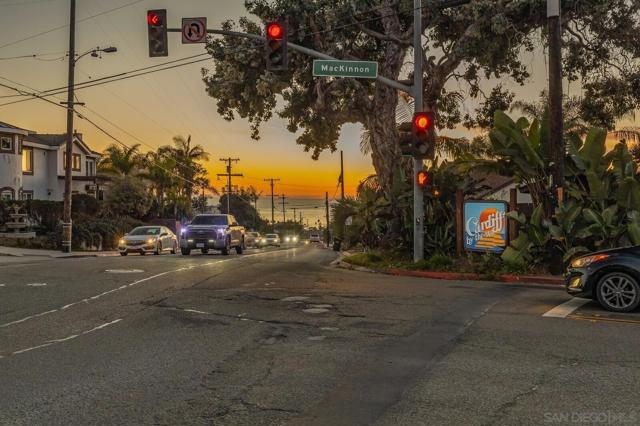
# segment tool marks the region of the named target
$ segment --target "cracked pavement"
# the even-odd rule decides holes
[[[319,248],[301,247],[293,249],[250,252],[248,256],[167,256],[60,260],[0,267],[4,286],[0,290],[0,425],[172,425],[346,425],[520,425],[563,424],[563,420],[592,419],[585,414],[619,413],[612,424],[639,424],[640,371],[638,325],[545,318],[540,315],[569,298],[561,290],[480,282],[466,283],[396,277],[342,270],[329,267],[336,254]],[[142,274],[107,274],[107,269],[142,269]],[[25,283],[38,281],[48,285],[29,288]]]

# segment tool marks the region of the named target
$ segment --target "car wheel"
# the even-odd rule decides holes
[[[128,254],[128,252],[120,252],[120,255],[123,256],[127,256]]]
[[[163,251],[162,244],[161,242],[158,242],[156,248],[156,249],[153,254],[156,255],[160,255],[162,252]]]
[[[146,254],[147,253],[143,250],[141,250],[140,253],[141,256],[145,256]]]
[[[225,247],[221,250],[222,254],[225,255],[225,256],[230,254],[230,238],[227,238]]]
[[[640,303],[640,285],[636,279],[629,275],[621,272],[612,272],[602,277],[596,287],[596,295],[599,302],[605,309],[615,312],[630,312],[636,309]]]
[[[191,251],[190,249],[186,248],[181,248],[181,254],[184,256],[189,256]]]
[[[202,249],[201,252],[204,256],[205,255],[209,253],[209,250],[207,249]]]
[[[170,252],[173,255],[175,255],[177,251],[177,243],[175,242],[174,241],[173,246]]]
[[[236,246],[236,252],[238,255],[242,255],[244,250],[244,238],[239,246]]]

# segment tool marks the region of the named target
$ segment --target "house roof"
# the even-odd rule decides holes
[[[500,174],[483,172],[474,170],[470,173],[473,179],[477,180],[479,186],[484,188],[476,196],[483,197],[493,194],[502,189],[514,183],[515,179],[513,177],[498,175]]]
[[[59,147],[65,144],[67,139],[67,134],[30,134],[26,139],[26,141],[55,148],[55,147]],[[92,156],[99,157],[101,154],[95,151],[91,150],[88,146],[83,140],[80,134],[75,134],[74,137],[77,144],[84,150],[87,155]]]
[[[27,140],[31,142],[54,147],[63,145],[66,141],[66,134],[32,134],[28,136]]]
[[[15,131],[15,133],[23,134],[25,135],[33,132],[30,131],[16,126],[15,126],[5,122],[0,121],[0,129],[5,129]]]

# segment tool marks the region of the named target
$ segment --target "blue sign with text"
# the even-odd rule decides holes
[[[464,204],[464,250],[500,253],[504,251],[507,245],[507,222],[506,217],[507,207],[507,203],[500,201],[466,201]]]

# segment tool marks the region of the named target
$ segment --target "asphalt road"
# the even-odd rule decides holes
[[[382,276],[331,268],[335,253],[320,248],[302,247],[232,256],[210,255],[74,259],[0,265],[0,425],[50,426],[61,425],[349,425],[463,425],[640,424],[640,313],[612,317],[591,303],[555,318],[542,315],[570,299],[563,291],[537,286],[519,286],[480,282],[454,282]]]

